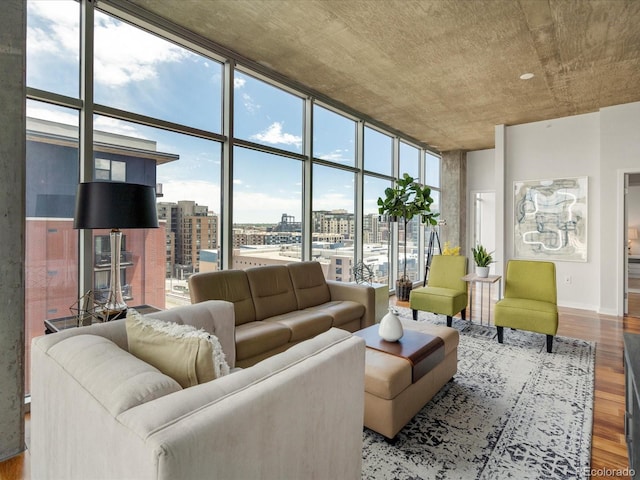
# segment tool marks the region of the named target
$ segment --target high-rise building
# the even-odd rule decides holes
[[[178,208],[177,204],[169,202],[157,202],[157,211],[159,222],[165,222],[165,252],[166,256],[165,265],[165,272],[167,279],[173,276],[175,269],[175,249],[177,226],[177,220]]]
[[[313,211],[312,216],[313,232],[322,233],[326,233],[341,234],[345,240],[353,240],[355,233],[355,221],[354,214],[340,209],[341,210],[323,211]]]
[[[195,201],[187,200],[182,200],[170,206],[172,220],[171,229],[174,233],[175,259],[173,275],[182,278],[186,274],[194,273],[199,271],[199,258],[201,249],[211,250],[218,248],[218,216],[208,210],[208,206],[198,205]]]

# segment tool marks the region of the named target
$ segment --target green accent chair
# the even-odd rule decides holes
[[[413,319],[417,320],[418,310],[430,312],[447,316],[447,326],[451,327],[453,316],[460,312],[463,320],[466,320],[466,307],[468,302],[467,285],[461,278],[467,274],[467,258],[463,256],[436,255],[432,259],[426,286],[414,289],[410,293],[410,307],[413,313]]]
[[[552,353],[553,338],[556,334],[558,326],[558,316],[556,278],[555,264],[551,262],[515,260],[509,260],[506,271],[504,298],[496,303],[494,311],[494,323],[497,328],[498,343],[503,343],[503,335],[504,327],[529,331],[546,334],[546,340],[547,352]]]

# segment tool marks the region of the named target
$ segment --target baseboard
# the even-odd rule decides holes
[[[598,312],[596,313],[603,315],[618,316],[618,313],[616,309],[601,309],[596,311]]]
[[[598,312],[598,306],[596,305],[590,305],[581,303],[565,302],[559,302],[558,305],[560,307],[570,308],[573,309],[586,310],[594,312]]]

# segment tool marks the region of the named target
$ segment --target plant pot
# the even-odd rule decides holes
[[[484,267],[476,266],[475,271],[477,276],[481,278],[487,278],[489,274],[489,267]]]
[[[386,315],[381,319],[378,330],[379,335],[383,340],[391,342],[395,342],[399,340],[403,335],[403,328],[401,323],[399,319],[395,313],[390,309]]]
[[[412,288],[412,282],[407,280],[396,280],[396,296],[398,300],[403,301],[409,301],[410,295]]]

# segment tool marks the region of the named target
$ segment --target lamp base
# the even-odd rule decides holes
[[[103,322],[106,322],[126,317],[127,309],[126,305],[125,308],[121,310],[104,308],[99,312]]]
[[[104,316],[107,321],[119,317],[127,310],[127,306],[123,299],[121,283],[120,258],[120,253],[122,236],[122,232],[118,229],[113,229],[110,234],[111,261],[109,289],[107,300],[103,307],[102,311]]]

